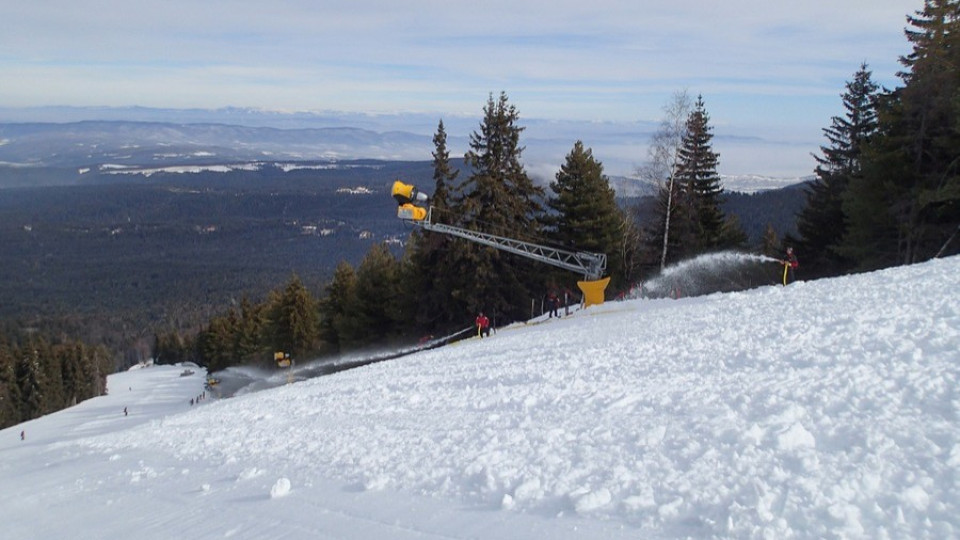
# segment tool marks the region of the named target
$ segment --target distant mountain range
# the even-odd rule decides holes
[[[64,124],[38,123],[0,124],[0,162],[11,166],[85,167],[112,165],[151,167],[191,164],[229,163],[256,160],[372,159],[421,161],[430,157],[431,138],[404,132],[379,132],[350,127],[284,129],[217,124],[185,124],[119,121],[84,121]]]
[[[0,123],[0,187],[31,185],[69,185],[87,180],[82,176],[91,171],[106,175],[148,175],[158,172],[221,172],[258,168],[268,163],[281,168],[303,168],[336,167],[345,160],[367,159],[393,161],[422,161],[430,156],[433,148],[431,137],[403,131],[378,132],[359,128],[336,127],[279,129],[271,127],[250,127],[222,124],[180,124],[161,122],[122,121],[83,121],[68,123]],[[752,192],[782,187],[799,182],[796,178],[774,178],[750,175],[724,177],[724,185],[729,191]],[[636,178],[610,174],[611,184],[620,196],[633,197],[651,194],[656,188]],[[532,166],[531,175],[544,184],[552,180],[553,171],[543,166]],[[24,169],[50,169],[42,179]],[[463,161],[453,157],[454,166],[459,166]],[[3,169],[15,169],[16,174],[4,173]]]
[[[58,167],[95,168],[106,164],[154,168],[172,166],[225,164],[262,161],[296,161],[372,159],[394,161],[426,161],[432,159],[432,138],[441,119],[444,123],[452,160],[456,166],[469,146],[469,135],[479,128],[479,116],[458,115],[442,117],[424,113],[407,113],[391,115],[369,115],[346,113],[280,112],[238,108],[212,109],[190,109],[45,107],[28,109],[0,108],[0,167]],[[658,126],[646,121],[605,122],[542,120],[522,118],[524,151],[523,160],[531,176],[543,183],[550,182],[576,141],[581,139],[603,165],[607,176],[625,178],[617,191],[631,191],[636,181],[630,179],[646,158],[648,141]],[[713,140],[721,155],[721,173],[735,168],[725,165],[742,159],[743,154],[756,163],[776,161],[785,148],[795,148],[796,142],[770,141],[757,137],[717,134]],[[739,174],[725,176],[726,189],[749,192],[785,186],[801,181],[800,175],[771,175]],[[812,144],[805,154],[817,148]]]

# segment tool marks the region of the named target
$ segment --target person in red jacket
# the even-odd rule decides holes
[[[477,328],[478,336],[482,337],[486,336],[489,337],[490,325],[489,319],[481,312],[480,312],[475,321]]]
[[[549,318],[557,317],[559,318],[558,308],[559,306],[559,298],[557,293],[555,289],[549,288],[547,295],[547,308],[549,312]]]
[[[795,271],[798,266],[798,261],[792,247],[787,247],[786,249],[785,258],[780,261],[784,264],[783,285],[785,286],[789,283],[795,281]]]

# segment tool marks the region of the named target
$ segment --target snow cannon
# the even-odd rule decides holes
[[[584,307],[588,307],[592,305],[600,305],[604,303],[605,295],[605,290],[610,281],[610,277],[594,280],[582,280],[577,282],[578,287],[583,293],[584,297]]]
[[[279,368],[286,368],[292,366],[292,360],[289,354],[280,351],[274,352],[274,358]]]
[[[413,202],[426,202],[428,199],[427,195],[418,191],[415,187],[397,180],[393,184],[392,191],[392,195],[399,205],[397,217],[401,219],[413,221],[423,221],[427,216],[427,211],[424,207],[415,206]]]
[[[427,215],[427,210],[424,208],[415,206],[409,203],[401,205],[398,209],[397,217],[401,219],[413,221],[422,221],[426,219]]]
[[[392,195],[399,205],[397,217],[422,227],[428,231],[450,235],[582,274],[585,278],[577,284],[582,292],[585,306],[597,305],[604,303],[604,294],[610,278],[602,278],[606,267],[607,259],[606,254],[578,251],[571,251],[532,243],[441,223],[431,223],[431,211],[413,204],[429,200],[426,195],[418,192],[415,187],[397,180],[393,183]]]

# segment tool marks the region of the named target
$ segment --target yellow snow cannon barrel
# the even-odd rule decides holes
[[[588,307],[592,305],[599,305],[604,303],[605,296],[604,295],[605,290],[610,281],[610,277],[606,277],[598,280],[588,281],[577,281],[578,288],[584,293],[584,307]]]
[[[406,204],[402,204],[398,209],[397,217],[401,219],[415,221],[423,221],[427,216],[427,210],[424,208],[415,206],[412,204],[408,203]]]
[[[406,184],[398,180],[393,183],[392,191],[392,195],[400,206],[415,202],[425,202],[428,198],[425,194],[421,193],[412,185]]]

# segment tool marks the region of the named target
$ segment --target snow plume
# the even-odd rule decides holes
[[[249,366],[235,366],[210,374],[219,381],[217,388],[217,397],[232,397],[255,392],[317,377],[330,375],[342,371],[393,359],[442,346],[464,337],[473,327],[471,326],[444,336],[425,336],[418,344],[400,348],[368,348],[347,354],[311,359],[300,362],[294,361],[290,367],[278,370],[272,369],[267,370]]]
[[[719,292],[729,292],[743,290],[774,283],[777,277],[777,268],[771,264],[780,262],[768,256],[729,251],[707,254],[669,266],[658,276],[631,291],[631,297],[636,298],[690,297]]]

